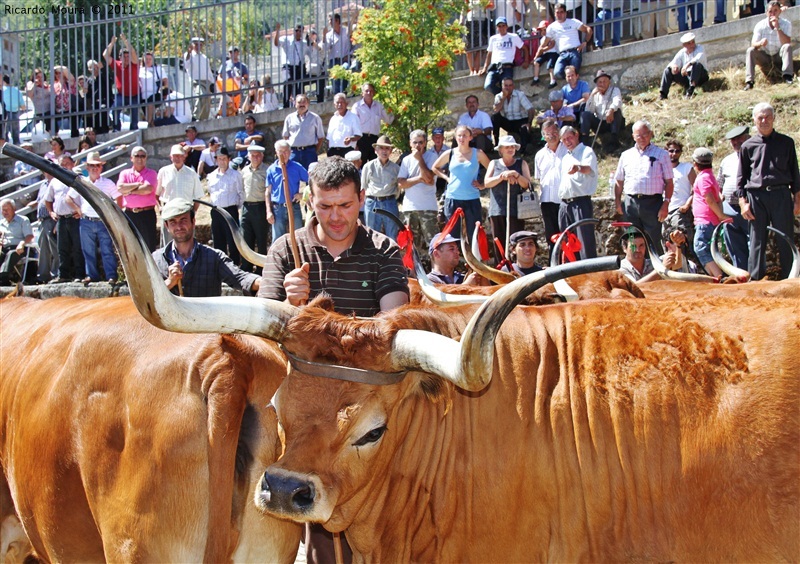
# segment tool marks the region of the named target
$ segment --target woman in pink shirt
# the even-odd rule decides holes
[[[713,260],[710,250],[710,242],[714,229],[720,222],[730,218],[722,209],[721,191],[712,169],[713,154],[709,149],[703,147],[695,149],[692,158],[697,175],[693,187],[693,196],[692,207],[695,228],[694,249],[696,255],[707,272],[712,276],[721,277],[723,274],[719,267]]]

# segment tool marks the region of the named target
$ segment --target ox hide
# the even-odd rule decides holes
[[[0,301],[0,462],[18,513],[37,555],[47,560],[72,562],[107,561],[201,562],[242,561],[293,562],[300,537],[300,526],[260,515],[249,500],[262,471],[280,455],[275,416],[266,406],[286,372],[286,361],[274,343],[255,337],[175,334],[159,330],[143,320],[129,299],[86,300],[63,298],[42,301],[21,298]]]
[[[273,399],[283,432],[284,452],[256,489],[256,501],[270,479],[309,484],[296,509],[274,508],[268,511],[301,521],[321,521],[330,531],[344,531],[358,561],[493,562],[540,561],[800,561],[800,303],[797,299],[763,298],[732,294],[724,301],[685,296],[677,305],[661,300],[603,300],[537,307],[517,307],[506,320],[496,340],[493,379],[484,392],[468,394],[431,375],[411,372],[399,385],[375,386],[313,376],[292,369]],[[303,359],[387,372],[393,332],[414,327],[458,338],[475,308],[464,306],[442,311],[408,306],[374,321],[347,318],[311,305],[290,322],[285,348]]]

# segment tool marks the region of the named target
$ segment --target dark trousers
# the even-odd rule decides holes
[[[590,196],[584,196],[575,198],[568,202],[562,201],[559,208],[559,222],[560,230],[563,231],[571,224],[583,219],[588,219],[593,217],[593,204]],[[597,258],[595,234],[595,226],[591,224],[581,226],[576,229],[576,233],[581,244],[580,259]]]
[[[775,229],[780,230],[789,237],[793,237],[793,207],[792,194],[788,188],[777,190],[769,191],[763,190],[747,190],[746,195],[755,219],[749,222],[750,246],[748,266],[752,279],[759,280],[765,276],[766,268],[767,226],[771,225]],[[781,270],[781,279],[787,278],[790,272],[793,259],[791,249],[782,237],[777,237]]]
[[[546,239],[547,239],[549,248],[549,253],[548,257],[552,257],[552,253],[554,246],[553,235],[560,233],[559,224],[559,214],[560,204],[549,202],[541,202],[541,207]]]
[[[491,116],[493,127],[494,139],[500,140],[499,133],[501,128],[510,134],[517,133],[520,138],[521,149],[524,151],[530,140],[530,130],[527,118],[511,120],[499,113],[496,113]]]
[[[214,248],[221,250],[228,255],[235,264],[239,265],[241,261],[241,256],[235,244],[233,236],[226,221],[218,211],[212,208],[211,215],[211,228]],[[237,205],[222,208],[232,216],[237,225],[239,225],[239,214]]]
[[[93,107],[96,113],[91,113],[86,116],[86,127],[92,127],[97,134],[102,134],[110,132],[110,122],[108,109],[104,103]]]
[[[354,150],[349,147],[332,147],[327,150],[327,156],[330,157],[335,156],[339,156],[343,157],[352,150]]]
[[[727,224],[723,227],[725,244],[734,266],[748,271],[749,249],[749,234],[750,226],[748,221],[741,216],[740,207],[737,203],[730,206],[738,213],[734,217],[732,223]]]
[[[482,209],[480,199],[468,200],[458,200],[449,198],[445,198],[444,213],[447,220],[452,216],[456,209],[461,208],[464,212],[464,217],[466,222],[468,235],[471,239],[477,222],[482,221]],[[455,225],[452,233],[454,237],[461,238],[461,219]]]
[[[502,81],[508,78],[513,79],[514,69],[512,64],[495,65],[491,65],[484,83],[484,89],[489,91],[493,94],[498,94],[502,89]]]
[[[662,195],[649,196],[641,198],[635,198],[629,195],[625,195],[622,203],[625,221],[630,222],[641,230],[648,234],[656,250],[659,255],[663,254],[663,246],[661,240],[661,225],[658,219],[658,213],[663,203],[663,199]]]
[[[603,118],[602,122],[593,112],[583,111],[580,116],[580,127],[582,139],[585,141],[588,136],[593,132],[608,131],[617,138],[622,126],[622,112],[618,110],[614,112],[614,118],[610,125]]]
[[[689,75],[685,76],[680,73],[674,74],[669,66],[663,72],[661,81],[660,90],[661,95],[666,97],[672,84],[675,83],[681,84],[687,91],[693,82],[696,87],[701,86],[707,82],[709,78],[708,73],[702,64],[696,63],[691,68]]]
[[[291,98],[303,92],[303,82],[302,82],[304,71],[303,64],[298,65],[286,65],[287,73],[288,71],[287,81],[283,89],[283,102],[284,108],[290,107]]]
[[[157,229],[157,221],[155,209],[144,210],[136,213],[129,209],[125,211],[125,215],[129,218],[130,223],[135,226],[151,253],[155,251],[158,247],[159,239]]]
[[[3,245],[0,251],[0,280],[2,281],[2,285],[6,285],[10,284],[10,277],[16,264],[26,255],[21,255],[16,252],[16,245]]]
[[[57,224],[57,237],[59,260],[59,277],[66,280],[70,280],[84,277],[85,267],[80,239],[80,220],[73,217],[59,217]]]
[[[268,250],[270,227],[266,219],[266,202],[245,202],[242,209],[241,224],[243,239],[248,246],[259,253],[266,255]],[[256,267],[247,261],[242,260],[242,269],[249,272],[257,271]]]
[[[374,160],[377,156],[372,145],[377,142],[379,136],[371,134],[363,134],[357,143],[357,149],[361,152],[362,158],[362,163],[365,164],[370,160]]]
[[[139,104],[139,95],[127,96],[120,94],[116,94],[114,101],[114,108],[120,108],[124,106],[130,106]],[[133,107],[129,109],[131,118],[129,130],[138,130],[139,107]],[[114,121],[114,127],[115,131],[121,131],[121,113],[123,110],[118,110],[113,111]]]
[[[506,222],[506,215],[500,216],[490,216],[490,221],[493,237],[498,239],[503,247],[505,253],[508,254],[508,249],[505,248],[506,242],[506,231],[507,227]],[[524,229],[524,221],[517,218],[512,215],[509,219],[509,236],[516,232]],[[490,245],[494,250],[494,255],[498,264],[504,257],[500,257],[500,251],[494,243]]]

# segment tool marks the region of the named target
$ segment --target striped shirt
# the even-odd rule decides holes
[[[310,264],[309,278],[311,287],[310,300],[324,291],[333,298],[335,309],[339,313],[370,317],[380,312],[380,298],[393,292],[399,291],[409,294],[408,281],[397,244],[387,236],[359,225],[353,246],[334,259],[316,236],[317,220],[313,219],[309,226],[295,231],[301,260]],[[286,275],[294,269],[289,236],[285,235],[274,242],[268,252],[258,296],[281,301],[287,299],[283,284]]]
[[[667,151],[656,146],[651,143],[642,151],[635,145],[621,154],[615,177],[616,181],[623,181],[624,194],[655,195],[662,194],[664,190],[666,181],[674,179],[673,170]]]
[[[519,120],[528,118],[528,110],[533,109],[533,106],[525,94],[525,93],[519,90],[513,90],[510,99],[505,99],[503,91],[495,95],[494,102],[495,106],[502,101],[503,106],[500,112],[503,116],[510,120]]]

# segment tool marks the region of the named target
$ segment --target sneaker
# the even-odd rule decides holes
[[[660,94],[660,100],[666,100],[668,98],[667,94],[661,93]]]
[[[746,91],[748,91],[752,89],[753,87],[753,83],[751,82],[746,82],[745,86],[743,90]]]
[[[784,75],[783,79],[785,84],[790,85],[794,84],[793,83],[793,76],[791,75]]]
[[[548,86],[549,89],[555,88],[557,86],[557,82],[555,81],[551,81]]]
[[[538,77],[534,77],[531,82],[531,85],[538,85],[540,82],[540,78]]]

